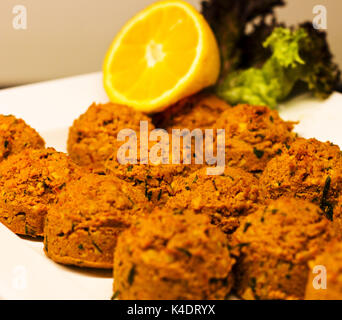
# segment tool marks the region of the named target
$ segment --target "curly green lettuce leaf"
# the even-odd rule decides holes
[[[294,30],[281,27],[276,27],[263,44],[265,49],[270,48],[273,54],[266,61],[261,68],[252,67],[245,70],[236,70],[228,74],[225,80],[218,87],[218,95],[227,101],[232,104],[245,103],[257,105],[264,105],[274,108],[289,95],[298,82],[305,82],[310,90],[314,91],[317,96],[324,97],[331,93],[334,87],[338,83],[339,77],[338,67],[332,63],[330,53],[325,41],[320,34],[315,37],[304,27]],[[323,56],[331,59],[329,60],[321,60]],[[321,55],[324,48],[325,54]]]
[[[306,63],[305,66],[305,72],[303,72],[301,80],[306,83],[309,90],[313,92],[316,97],[324,99],[328,97],[338,85],[340,81],[340,71],[338,65],[333,62],[333,57],[330,51],[326,37],[327,37],[326,33],[317,30],[312,27],[312,23],[308,22],[300,25],[308,34],[308,40],[300,49],[300,55]]]
[[[214,32],[219,45],[222,63],[222,67],[220,81],[225,78],[227,74],[234,70],[246,65],[250,61],[264,61],[266,53],[260,50],[261,44],[272,31],[276,23],[274,18],[269,25],[265,21],[266,16],[274,16],[273,12],[275,7],[284,5],[284,0],[214,0],[206,0],[202,2],[202,12]],[[249,23],[254,25],[255,20],[259,20],[259,22],[253,35],[247,32]],[[251,48],[254,53],[253,58],[247,54]]]
[[[287,68],[290,67],[294,68],[305,63],[301,58],[299,54],[300,49],[300,45],[303,43],[302,40],[306,39],[308,36],[307,32],[301,28],[293,32],[289,29],[283,28],[276,28],[263,44],[264,47],[266,48],[270,47],[273,53],[270,60],[279,64],[279,66]]]

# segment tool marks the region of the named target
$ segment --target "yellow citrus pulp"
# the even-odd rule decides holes
[[[104,86],[109,98],[113,102],[130,106],[140,111],[150,113],[160,111],[183,98],[195,93],[208,86],[216,83],[220,69],[220,60],[218,46],[213,33],[205,19],[196,9],[186,2],[178,0],[157,1],[139,13],[129,21],[125,25],[113,41],[106,55],[103,66]]]

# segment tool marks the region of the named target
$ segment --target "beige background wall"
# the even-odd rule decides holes
[[[101,69],[101,65],[104,54],[112,39],[116,33],[128,18],[154,0],[19,0],[0,0],[0,86],[13,85],[50,79],[96,71]],[[338,62],[342,67],[342,41],[341,24],[342,0],[288,0],[288,7],[277,11],[282,20],[293,23],[313,18],[312,9],[314,5],[321,4],[326,5],[328,12],[328,31],[330,44]],[[13,7],[18,4],[25,5],[27,9],[28,18],[27,22],[28,26],[27,30],[14,30],[12,26],[12,20],[14,16],[12,12]],[[189,0],[187,1],[199,7],[199,0]]]

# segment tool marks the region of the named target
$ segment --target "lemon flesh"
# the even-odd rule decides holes
[[[179,100],[215,83],[218,77],[220,69],[220,60],[218,46],[212,31],[202,15],[193,7],[184,1],[172,0],[170,1],[160,1],[148,7],[139,13],[126,24],[115,38],[108,51],[103,65],[104,87],[111,101],[117,103],[128,105],[140,111],[150,113],[160,111]]]

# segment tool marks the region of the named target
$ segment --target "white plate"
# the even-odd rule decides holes
[[[112,294],[112,283],[111,272],[76,268],[59,265],[46,258],[43,252],[43,246],[41,242],[26,240],[18,237],[0,224],[0,298],[5,299],[109,299]],[[0,114],[12,114],[23,119],[40,133],[48,145],[65,152],[68,130],[74,119],[84,112],[92,102],[106,102],[108,99],[102,87],[102,76],[100,72],[91,74],[19,87],[0,91]],[[303,96],[295,99],[280,108],[281,117],[288,120],[301,121],[296,127],[296,131],[301,135],[307,138],[314,137],[323,141],[329,140],[342,146],[342,132],[341,128],[342,110],[342,94],[334,93],[330,98],[324,101],[319,101],[309,96]]]

